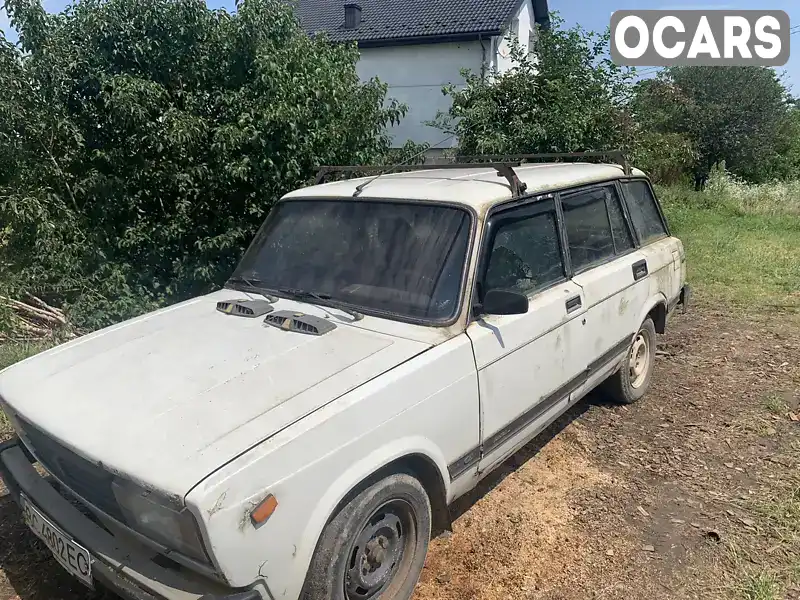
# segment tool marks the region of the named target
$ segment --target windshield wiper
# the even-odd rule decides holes
[[[362,319],[363,315],[356,311],[343,307],[338,302],[332,301],[332,295],[325,293],[320,293],[294,288],[282,288],[277,291],[298,299],[311,299],[315,300],[324,306],[331,306],[352,316],[355,321]]]
[[[237,287],[233,289],[238,289],[243,282],[246,286],[251,290],[265,297],[268,301],[273,303],[279,300],[279,297],[267,293],[267,288],[262,285],[255,285],[258,284],[263,284],[263,282],[256,280],[252,280],[239,276],[228,279],[225,285],[233,284]]]

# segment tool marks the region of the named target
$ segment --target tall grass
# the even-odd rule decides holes
[[[718,167],[713,169],[704,191],[699,193],[685,186],[661,187],[662,193],[669,203],[687,203],[693,207],[717,210],[727,214],[744,215],[779,216],[800,217],[800,180],[783,181],[761,184],[748,184],[722,168]]]
[[[718,167],[712,173],[705,191],[706,195],[717,198],[730,207],[744,214],[780,216],[800,216],[800,181],[796,180],[788,181],[780,181],[764,184],[749,184]]]
[[[721,170],[717,170],[712,175],[704,192],[699,192],[679,186],[660,188],[658,192],[674,234],[681,238],[686,248],[690,282],[712,299],[756,309],[770,306],[800,311],[800,181],[755,185],[743,183]]]

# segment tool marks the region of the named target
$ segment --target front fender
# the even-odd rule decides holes
[[[186,498],[203,524],[210,551],[231,585],[243,587],[262,579],[275,599],[295,600],[300,593],[321,532],[344,498],[363,481],[395,460],[410,456],[423,458],[427,466],[426,479],[436,472],[448,502],[453,496],[447,465],[476,444],[479,438],[479,411],[477,375],[469,339],[463,335],[440,345],[343,396],[242,455],[204,480]],[[250,513],[270,493],[279,503],[270,519],[257,527],[251,523]]]
[[[416,455],[424,457],[436,466],[443,483],[446,497],[450,499],[450,482],[445,459],[439,448],[428,439],[414,436],[394,440],[371,453],[352,465],[336,479],[319,500],[301,535],[302,543],[297,547],[296,564],[296,575],[292,580],[304,578],[319,539],[326,524],[333,517],[343,500],[363,482],[376,472],[399,459]]]

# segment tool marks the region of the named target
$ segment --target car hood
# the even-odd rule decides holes
[[[96,332],[21,362],[0,373],[0,395],[17,417],[30,423],[82,457],[133,480],[172,495],[183,495],[211,472],[254,445],[369,380],[426,350],[431,345],[348,325],[339,312],[280,299],[274,308],[295,310],[330,318],[338,327],[318,337],[263,325],[263,318],[252,319],[226,315],[216,311],[216,301],[241,297],[241,293],[224,290]]]

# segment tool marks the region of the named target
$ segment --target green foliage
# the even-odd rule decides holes
[[[800,254],[800,183],[746,184],[715,168],[704,191],[696,191],[689,186],[658,186],[657,192],[673,232],[683,241],[687,253],[688,277],[691,284],[703,292],[703,296],[728,304],[746,308],[770,306],[791,311],[788,317],[800,317]]]
[[[628,146],[632,124],[625,109],[630,90],[631,72],[615,65],[607,57],[609,34],[600,35],[578,28],[564,29],[562,19],[553,15],[551,30],[539,31],[534,56],[524,54],[518,44],[513,44],[511,56],[517,66],[503,73],[494,72],[485,77],[481,73],[465,72],[466,85],[462,87],[448,86],[444,91],[453,101],[449,114],[439,116],[438,127],[458,134],[460,152],[464,154],[499,154],[601,150]]]
[[[276,198],[310,180],[318,164],[358,164],[382,161],[390,146],[385,126],[401,119],[406,107],[385,100],[386,87],[378,81],[360,82],[356,72],[357,49],[304,35],[287,5],[279,0],[243,0],[235,14],[207,8],[204,0],[81,0],[57,15],[46,14],[38,0],[7,0],[6,8],[20,35],[19,49],[0,38],[0,224],[0,279],[11,293],[22,288],[46,298],[63,300],[77,324],[94,328],[163,304],[208,291],[223,282]]]
[[[691,141],[684,135],[676,133],[662,133],[642,129],[638,130],[631,158],[634,165],[643,170],[649,175],[653,182],[667,185],[681,183],[686,179],[686,175],[693,167],[697,157],[697,153]]]
[[[664,70],[657,78],[634,83],[635,71],[615,66],[608,58],[609,33],[598,34],[578,28],[564,29],[562,20],[554,16],[551,30],[539,32],[534,55],[526,55],[513,43],[512,58],[516,66],[502,73],[464,73],[466,86],[448,86],[443,91],[453,99],[449,113],[440,116],[434,124],[458,136],[460,154],[509,154],[624,149],[635,164],[649,173],[655,181],[666,184],[681,183],[690,176],[702,185],[714,165],[725,162],[729,171],[749,181],[761,182],[800,176],[800,111],[792,109],[792,102],[784,85],[772,69],[752,67],[677,67]]]
[[[764,181],[789,175],[786,153],[792,144],[797,145],[796,132],[789,118],[790,99],[785,87],[772,69],[755,67],[674,67],[665,70],[656,78],[639,84],[634,105],[637,120],[645,131],[682,136],[696,152],[691,171],[699,184],[707,178],[713,166],[724,161],[730,171],[751,181]]]

